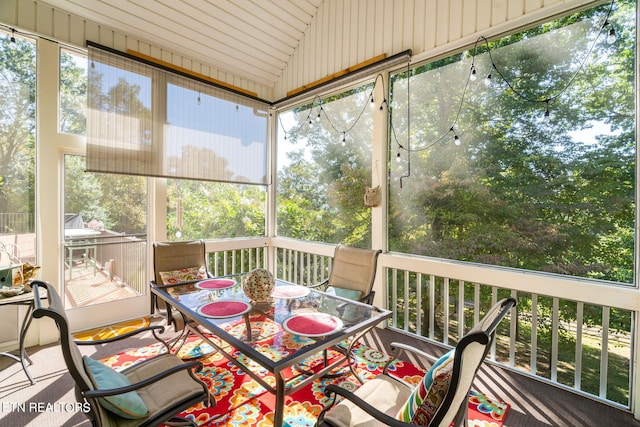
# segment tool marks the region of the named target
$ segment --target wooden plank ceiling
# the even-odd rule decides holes
[[[273,88],[291,56],[295,52],[323,0],[43,0],[54,7],[146,42],[152,45],[175,52],[224,72]]]

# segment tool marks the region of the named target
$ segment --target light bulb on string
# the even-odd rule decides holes
[[[539,121],[542,122],[546,122],[550,120],[549,100],[547,99],[548,100],[544,100],[546,106],[545,109],[544,113],[541,115]]]
[[[17,42],[15,36],[15,29],[12,29],[12,34],[11,34],[9,47],[14,50],[17,46]]]
[[[609,44],[614,44],[617,38],[615,30],[613,27],[609,29],[609,30],[606,41]]]
[[[370,107],[373,108],[375,107],[375,101],[373,95],[371,95],[370,102]]]
[[[484,82],[485,86],[490,86],[492,81],[492,74],[490,73],[485,77]]]
[[[462,143],[461,142],[453,126],[448,130],[454,134],[453,140],[455,145],[458,146]]]
[[[476,81],[477,78],[476,69],[474,65],[472,65],[471,68],[471,72],[469,78],[472,81]]]
[[[346,146],[346,132],[343,132],[343,134],[341,144],[343,147]]]
[[[317,115],[316,117],[316,121],[319,122],[321,118],[321,110],[320,110]]]
[[[396,162],[400,163],[401,161],[402,160],[400,151],[398,151],[396,157]]]
[[[617,38],[615,29],[608,20],[605,20],[604,24],[601,26],[602,30],[601,31],[607,28],[609,28],[607,32],[606,43],[609,44],[613,44],[616,40]]]

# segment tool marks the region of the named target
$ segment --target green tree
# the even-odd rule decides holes
[[[17,37],[14,43],[7,34],[0,34],[0,89],[3,94],[0,101],[0,213],[35,213],[35,96],[36,82],[35,49],[34,43]],[[33,232],[33,222],[29,222],[28,229],[15,230],[11,225],[9,230],[0,231],[25,232]]]
[[[373,111],[368,108],[372,85],[366,85],[321,100],[316,104],[307,105],[286,114],[294,118],[296,122],[287,138],[288,147],[286,165],[279,165],[278,176],[278,234],[306,240],[345,244],[363,247],[371,247],[371,209],[364,206],[363,200],[365,189],[371,186],[371,164]],[[314,120],[311,127],[307,124],[312,112]]]
[[[167,226],[168,238],[177,240],[225,238],[257,236],[265,236],[265,217],[266,193],[261,186],[244,185],[190,180],[173,180],[168,180],[168,201]]]
[[[510,267],[627,282],[633,281],[633,254],[635,159],[635,105],[634,101],[635,13],[633,2],[616,2],[616,14],[609,19],[620,35],[615,45],[608,45],[601,36],[590,51],[609,5],[584,11],[411,71],[411,146],[407,141],[407,73],[397,74],[393,81],[392,114],[394,151],[402,144],[415,150],[409,154],[400,148],[402,163],[391,165],[390,246],[392,250]],[[478,81],[465,83],[471,69],[471,54],[478,75],[492,72],[492,83],[487,89]],[[403,189],[398,188],[399,178],[408,171],[407,158],[410,154],[411,175],[403,180]],[[453,145],[453,132],[448,132],[452,122],[461,145]],[[548,105],[550,116],[546,121],[540,121]],[[586,131],[601,136],[585,139]]]
[[[60,131],[70,133],[81,135],[86,135],[87,81],[86,69],[78,65],[76,61],[78,55],[61,50],[60,57],[60,124],[59,122]]]

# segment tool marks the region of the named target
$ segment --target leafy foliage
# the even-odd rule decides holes
[[[399,149],[403,162],[391,165],[390,222],[390,249],[402,252],[627,283],[633,282],[633,251],[635,199],[635,103],[634,99],[635,13],[633,2],[616,2],[616,12],[609,20],[622,36],[611,46],[598,36],[608,4],[557,20],[482,46],[465,54],[458,54],[407,73],[396,74],[392,81],[392,120],[395,131],[394,151],[411,140],[411,154]],[[479,75],[493,72],[491,87],[485,88],[478,80],[465,87],[472,61]],[[428,149],[424,149],[448,131],[452,121],[462,143],[457,147],[446,137]],[[407,157],[411,160],[411,175],[400,190],[398,178],[408,172]],[[551,115],[548,121],[540,121],[548,103]]]

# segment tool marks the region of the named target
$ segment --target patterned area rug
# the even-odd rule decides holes
[[[148,318],[140,318],[108,326],[74,334],[74,339],[85,341],[98,340],[111,338],[143,327],[149,326],[150,323]]]
[[[255,381],[228,361],[200,339],[194,337],[189,340],[181,350],[179,356],[184,359],[199,357],[204,364],[204,369],[198,375],[207,384],[216,402],[215,408],[207,408],[200,405],[191,408],[181,415],[192,419],[200,426],[273,426],[275,396],[268,392]],[[284,419],[284,426],[313,426],[319,413],[329,400],[322,390],[330,381],[350,390],[355,390],[360,385],[352,375],[345,375],[338,378],[318,380],[287,397]],[[501,427],[510,405],[473,390],[469,405],[469,427]],[[365,380],[380,374],[389,356],[371,348],[361,345],[354,349],[357,362],[356,372]],[[130,351],[102,360],[106,364],[115,368],[126,366],[157,354],[163,347],[159,344],[153,345]],[[394,375],[414,384],[424,375],[424,371],[409,363],[398,360],[391,365],[390,369]],[[278,357],[278,353],[296,345],[296,340],[306,339],[289,336],[291,342],[265,343],[265,351],[273,353],[273,357]],[[252,333],[258,338],[273,325],[256,322],[252,319]],[[250,361],[244,360],[270,384],[274,384],[273,377]],[[304,369],[312,370],[320,361],[320,356],[304,361]],[[301,373],[292,368],[287,374],[293,376]],[[237,357],[243,356],[236,352]],[[337,353],[329,355],[335,357]]]

